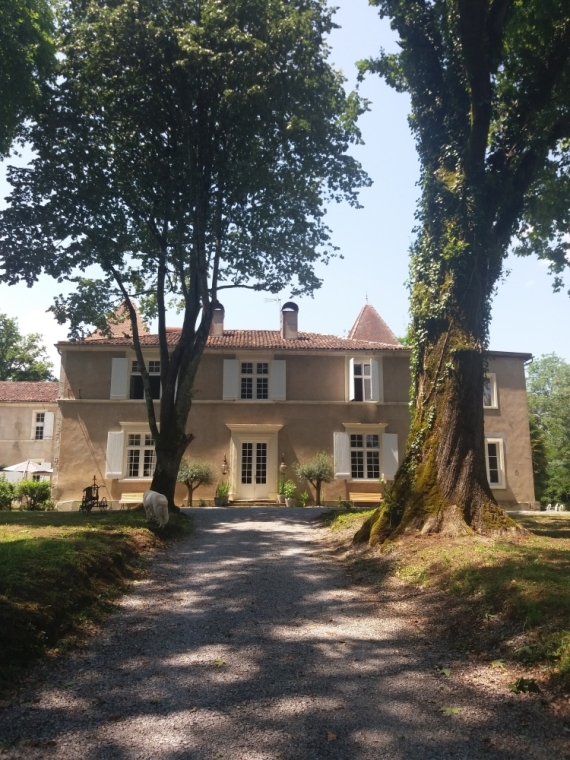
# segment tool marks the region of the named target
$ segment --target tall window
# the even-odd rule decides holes
[[[128,434],[127,457],[127,478],[151,478],[154,472],[156,461],[156,457],[154,445],[154,441],[151,434],[134,433],[136,434]]]
[[[372,401],[372,389],[371,366],[370,362],[354,363],[354,401]]]
[[[505,483],[504,451],[502,439],[494,439],[486,438],[485,443],[486,464],[488,481],[491,488],[505,488]]]
[[[35,418],[35,434],[34,436],[35,440],[43,440],[45,431],[45,413],[41,412],[37,412]]]
[[[140,372],[139,364],[137,360],[133,360],[132,363],[130,383],[130,399],[144,399],[144,388],[142,376]],[[151,360],[147,362],[147,368],[150,376],[151,394],[153,399],[160,399],[161,386],[160,373],[161,369],[159,360]]]
[[[240,398],[244,400],[265,400],[269,398],[269,362],[240,362]]]
[[[352,479],[378,479],[380,475],[379,446],[379,435],[375,434],[350,434],[351,460],[351,475]]]
[[[497,398],[496,375],[491,373],[486,375],[484,379],[483,402],[484,408],[498,408]]]

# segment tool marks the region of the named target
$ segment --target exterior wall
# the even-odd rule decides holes
[[[193,404],[186,429],[197,436],[186,453],[193,458],[199,458],[212,462],[217,470],[219,479],[229,479],[220,473],[224,455],[230,463],[231,433],[227,424],[263,425],[274,424],[283,426],[278,435],[279,462],[283,453],[288,468],[285,477],[294,479],[293,464],[311,458],[320,449],[333,455],[333,432],[344,432],[343,423],[385,423],[387,432],[398,433],[401,459],[409,424],[408,405],[380,405],[364,403],[349,403],[309,405],[292,402],[238,402],[202,403],[198,401]],[[54,499],[58,501],[80,500],[83,489],[96,477],[98,483],[105,486],[106,492],[101,493],[111,500],[118,500],[123,493],[145,491],[150,485],[150,479],[105,480],[107,432],[121,429],[120,423],[140,423],[142,430],[148,429],[144,402],[122,402],[92,403],[85,401],[62,400],[60,404],[62,428],[57,479],[54,489]],[[346,495],[345,481],[335,481],[324,490],[325,498],[335,500]],[[213,499],[214,487],[197,489],[195,499]],[[180,501],[186,496],[186,489],[180,485],[177,495]],[[366,483],[365,491],[376,490],[374,483]]]
[[[60,379],[60,396],[65,399],[69,398],[98,399],[109,399],[110,393],[112,358],[126,357],[126,351],[106,351],[85,349],[81,351],[65,351],[62,355],[62,363]]]
[[[535,500],[527,400],[524,367],[524,363],[520,357],[490,357],[488,371],[495,374],[498,399],[498,409],[485,409],[484,415],[485,423],[485,436],[490,437],[501,438],[503,442],[506,476],[506,488],[493,488],[493,492],[498,502],[504,505],[527,505],[531,509],[535,504]]]
[[[387,356],[383,358],[384,402],[409,402],[411,382],[411,377],[409,363],[409,357],[393,357]]]
[[[53,439],[36,440],[32,439],[32,427],[35,412],[50,412],[57,413],[57,405],[52,403],[32,402],[6,402],[0,404],[0,463],[9,466],[22,462],[28,459],[41,461],[52,462]]]
[[[195,399],[186,429],[197,436],[187,451],[188,456],[213,462],[220,480],[231,480],[234,472],[222,477],[221,468],[224,457],[233,469],[230,425],[281,425],[277,435],[278,464],[284,455],[287,479],[294,479],[293,465],[313,457],[318,450],[333,454],[333,433],[345,431],[345,424],[371,424],[386,425],[384,432],[398,434],[399,462],[403,457],[409,426],[409,397],[410,377],[408,356],[382,355],[384,403],[346,402],[347,356],[339,353],[330,355],[259,353],[259,358],[287,359],[287,401],[222,401],[223,360],[247,355],[246,353],[206,353],[197,374]],[[121,430],[121,423],[138,423],[142,432],[148,428],[144,401],[110,401],[111,359],[131,353],[94,350],[64,352],[62,368],[63,389],[57,431],[57,473],[54,479],[54,500],[66,502],[80,500],[83,490],[95,476],[104,489],[101,494],[116,502],[124,492],[142,492],[150,486],[150,479],[105,480],[107,432]],[[494,490],[497,500],[506,505],[515,503],[534,504],[534,496],[523,360],[520,356],[492,357],[489,371],[496,373],[499,409],[485,409],[486,435],[504,439],[507,488]],[[322,489],[325,500],[335,502],[351,491],[379,491],[379,483],[357,481],[335,481]],[[194,499],[213,499],[214,487],[197,489]],[[186,495],[186,489],[181,484],[177,491],[178,504]]]

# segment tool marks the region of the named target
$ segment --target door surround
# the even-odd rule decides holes
[[[240,474],[240,453],[242,443],[253,438],[257,441],[267,443],[267,484],[268,498],[277,500],[278,470],[278,433],[284,425],[278,424],[226,424],[231,433],[230,452],[230,499],[240,499]]]

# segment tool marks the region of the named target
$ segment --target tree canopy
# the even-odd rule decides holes
[[[529,408],[535,423],[542,433],[546,463],[545,476],[539,486],[537,495],[545,500],[558,501],[570,504],[570,364],[554,354],[542,355],[527,368],[527,383]]]
[[[43,79],[52,72],[54,63],[53,18],[49,3],[44,0],[0,0],[0,159],[7,155],[18,127],[26,117],[30,116]]]
[[[333,28],[332,13],[323,0],[204,0],[196,2],[114,0],[64,6],[59,22],[57,77],[44,87],[42,102],[25,135],[38,155],[29,168],[9,172],[14,189],[0,225],[2,279],[10,284],[23,279],[32,285],[41,271],[76,283],[75,292],[54,304],[57,319],[69,322],[72,338],[93,326],[104,329],[109,315],[123,301],[131,317],[135,347],[143,379],[150,427],[156,444],[157,464],[153,488],[172,497],[179,461],[193,436],[185,431],[195,373],[206,342],[214,307],[223,288],[244,287],[277,291],[291,284],[293,293],[310,293],[320,285],[313,266],[335,253],[324,220],[326,202],[337,199],[357,205],[357,189],[369,181],[347,149],[361,138],[355,121],[366,105],[354,94],[345,94],[342,76],[329,65],[326,38]],[[162,389],[159,427],[137,331],[134,298],[147,316],[158,316]],[[164,313],[173,298],[183,311],[182,329],[176,347],[168,345]],[[101,268],[101,276],[90,280],[82,273],[90,264]]]
[[[19,330],[17,320],[10,318],[6,315],[0,313],[0,381],[40,381],[55,380],[52,373],[53,367],[47,356],[45,347],[42,342],[42,335],[36,334],[22,335]]]
[[[486,479],[482,395],[491,306],[513,238],[520,241],[520,253],[535,251],[551,261],[559,279],[568,262],[565,252],[568,187],[567,167],[570,154],[570,7],[558,0],[371,0],[397,33],[400,52],[360,63],[361,75],[376,71],[396,90],[409,93],[411,100],[410,124],[422,166],[417,236],[412,248],[410,287],[414,413],[406,455],[383,507],[360,535],[374,542],[410,528],[461,533],[473,530],[484,532],[514,529],[514,524],[499,509]]]

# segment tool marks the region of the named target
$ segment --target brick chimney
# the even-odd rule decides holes
[[[288,340],[294,340],[298,338],[298,306],[293,302],[286,302],[282,308],[281,313],[281,337]]]
[[[224,317],[225,311],[223,306],[221,303],[217,302],[214,308],[209,334],[213,337],[222,337],[224,329]]]

